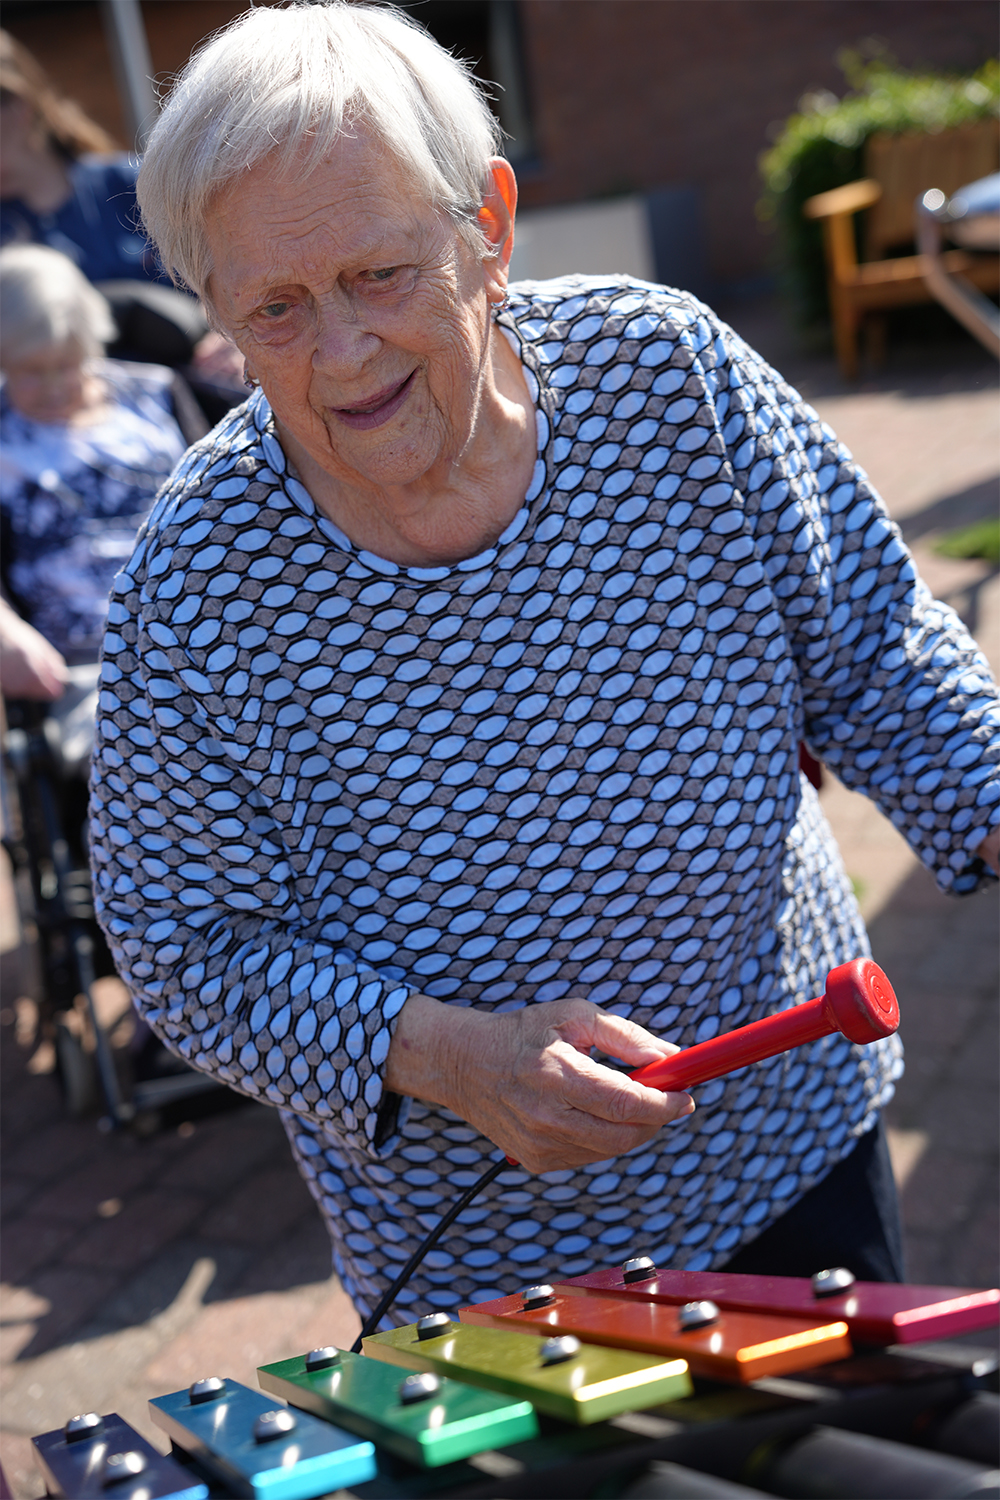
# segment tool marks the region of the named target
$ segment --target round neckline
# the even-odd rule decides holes
[[[526,526],[537,521],[551,485],[553,426],[548,390],[535,359],[525,357],[531,345],[520,336],[514,313],[517,308],[530,311],[530,298],[511,305],[495,323],[518,357],[531,398],[536,430],[536,457],[531,482],[519,509],[494,545],[458,562],[423,568],[396,563],[356,546],[336,524],[322,513],[302,480],[296,475],[276,433],[274,416],[263,390],[254,393],[250,403],[266,409],[264,432],[279,447],[285,462],[284,472],[276,476],[284,493],[301,510],[310,515],[321,534],[347,556],[352,566],[363,568],[374,577],[396,577],[414,585],[438,584],[496,567],[506,549],[522,541]],[[544,434],[539,418],[545,420]]]

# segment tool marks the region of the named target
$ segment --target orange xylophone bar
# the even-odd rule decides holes
[[[805,1318],[750,1311],[723,1312],[710,1300],[692,1301],[683,1307],[635,1297],[579,1295],[576,1287],[540,1284],[521,1293],[461,1308],[458,1317],[464,1323],[517,1329],[546,1337],[569,1335],[588,1343],[684,1359],[692,1372],[721,1381],[748,1383],[766,1376],[782,1376],[848,1357],[852,1352],[846,1321],[828,1316],[825,1309],[811,1310]]]
[[[869,1043],[895,1033],[899,1024],[898,1003],[886,975],[871,959],[864,958],[837,967],[828,975],[824,997],[814,999],[701,1043],[629,1073],[631,1079],[660,1091],[681,1091],[839,1031],[855,1043]]]

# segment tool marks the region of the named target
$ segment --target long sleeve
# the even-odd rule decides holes
[[[329,761],[308,729],[272,748],[271,725],[287,729],[301,720],[321,669],[308,670],[312,636],[288,648],[286,674],[276,654],[258,649],[289,585],[268,589],[268,580],[309,528],[291,502],[272,497],[274,532],[247,530],[236,498],[249,488],[239,475],[215,483],[210,446],[188,458],[157,506],[145,539],[119,579],[109,616],[99,713],[105,743],[92,777],[93,859],[98,908],[122,974],[146,1018],[184,1058],[246,1093],[321,1121],[336,1118],[348,1140],[372,1147],[382,1095],[379,1068],[388,1053],[392,1023],[414,987],[364,961],[344,943],[334,874],[322,867],[331,847],[350,839],[350,812],[340,803]],[[222,537],[246,568],[238,598],[236,573],[221,571]],[[226,519],[208,547],[202,546],[213,511]],[[319,634],[331,616],[314,599]],[[294,811],[281,803],[296,787]],[[273,539],[280,550],[276,559],[263,545]],[[289,630],[305,621],[285,614]]]
[[[772,589],[797,666],[804,739],[849,787],[870,796],[900,830],[943,889],[962,892],[994,878],[974,853],[1000,818],[1000,711],[988,664],[954,611],[929,595],[896,528],[863,471],[810,407],[727,329],[700,355],[718,447],[724,443],[737,491],[742,494],[755,548],[743,564]]]

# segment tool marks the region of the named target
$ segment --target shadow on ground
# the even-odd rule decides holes
[[[54,1076],[27,1072],[31,1051],[15,1041],[16,1012],[3,1009],[0,1128],[5,1143],[2,1200],[3,1279],[7,1286],[2,1315],[6,1359],[29,1360],[65,1343],[104,1336],[155,1319],[176,1303],[196,1264],[210,1262],[212,1269],[198,1293],[204,1303],[326,1282],[330,1276],[330,1244],[313,1201],[292,1162],[285,1135],[275,1110],[252,1103],[198,1122],[184,1122],[147,1139],[99,1132],[95,1119],[67,1120]]]
[[[795,325],[789,311],[776,296],[717,302],[716,310],[724,320],[812,403],[828,397],[895,391],[915,399],[977,391],[996,384],[996,362],[964,329],[927,309],[924,324],[902,323],[890,328],[885,362],[878,367],[863,361],[858,382],[848,382],[839,372],[828,347],[814,335],[809,339]]]

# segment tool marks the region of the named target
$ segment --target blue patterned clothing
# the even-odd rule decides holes
[[[91,282],[121,279],[170,283],[148,239],[141,231],[135,185],[139,170],[139,161],[125,153],[106,156],[88,154],[66,165],[72,195],[52,213],[40,214],[18,199],[0,201],[0,244],[42,243],[68,256]]]
[[[690,296],[622,279],[573,278],[517,286],[502,325],[518,352],[537,410],[537,466],[522,509],[493,549],[451,567],[404,568],[352,547],[291,473],[260,392],[182,460],[116,590],[107,639],[93,795],[93,844],[98,907],[122,972],[147,1020],[188,1060],[281,1110],[294,1152],[331,1230],[336,1268],[361,1309],[369,1308],[421,1238],[496,1150],[447,1110],[385,1094],[381,1076],[396,1017],[411,991],[496,1011],[579,994],[684,1046],[821,993],[828,969],[869,950],[857,907],[814,793],[796,769],[800,739],[884,809],[946,889],[969,890],[986,877],[974,853],[999,815],[995,699],[986,664],[952,611],[930,599],[870,483],[811,409],[729,329]],[[410,1317],[647,1252],[674,1266],[718,1266],[824,1176],[874,1123],[902,1068],[896,1038],[860,1049],[838,1035],[697,1089],[698,1112],[624,1158],[533,1177],[512,1167],[460,1219],[396,1303]]]
[[[103,639],[109,592],[115,575],[132,554],[138,529],[186,445],[173,413],[173,372],[160,366],[93,360],[90,366],[105,385],[105,409],[88,425],[37,421],[12,408],[4,390],[0,392],[0,509],[3,579],[30,621],[70,662],[96,662]]]

